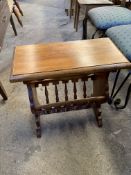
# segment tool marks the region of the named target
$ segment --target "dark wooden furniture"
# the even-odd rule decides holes
[[[6,31],[9,21],[10,20],[12,27],[14,31],[15,35],[17,35],[17,33],[14,22],[12,17],[12,13],[14,13],[16,16],[18,20],[21,25],[22,26],[23,26],[18,14],[16,8],[17,7],[21,15],[23,16],[23,13],[17,1],[15,0],[0,0],[0,51],[1,51],[3,43],[4,38]],[[4,100],[7,100],[7,95],[5,90],[1,82],[0,83],[0,93]]]
[[[4,38],[7,27],[9,22],[10,16],[10,12],[8,4],[8,2],[4,0],[0,0],[0,51],[1,51]],[[0,83],[0,93],[4,100],[7,100],[7,95],[3,86],[1,82]]]
[[[14,57],[10,79],[11,82],[24,82],[27,86],[31,110],[35,116],[36,122],[36,129],[37,137],[41,137],[40,114],[47,114],[57,112],[62,112],[92,107],[94,110],[98,125],[100,128],[102,125],[101,108],[101,104],[107,102],[109,96],[108,77],[110,72],[124,68],[130,68],[131,64],[121,53],[111,41],[111,40],[107,38],[99,39],[81,41],[77,41],[45,44],[35,45],[19,46],[15,49],[14,53]],[[45,104],[40,104],[37,93],[37,89],[41,84],[44,88],[45,98]],[[77,89],[77,82],[80,78],[83,83],[82,89],[83,93],[83,98],[81,99],[78,98]],[[55,102],[53,103],[50,102],[50,97],[48,89],[49,83],[54,85]],[[90,78],[93,83],[93,94],[89,96],[87,88],[86,83]],[[59,89],[58,87],[60,82],[62,82],[64,87],[64,99],[62,102],[59,97]],[[68,82],[71,81],[73,86],[73,98],[71,101],[69,96],[68,87]]]

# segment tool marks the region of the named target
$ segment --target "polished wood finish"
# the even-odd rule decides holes
[[[98,39],[83,41],[77,41],[45,44],[35,45],[19,46],[15,49],[11,75],[10,80],[11,82],[15,82],[20,81],[24,82],[27,86],[30,105],[31,110],[35,117],[36,123],[36,129],[37,137],[41,137],[40,115],[45,114],[75,110],[82,109],[86,109],[92,107],[94,110],[98,125],[100,128],[102,125],[101,108],[101,104],[107,102],[109,97],[108,76],[111,71],[115,71],[122,68],[131,68],[131,64],[108,38],[101,38],[103,39]],[[37,93],[37,89],[41,84],[44,88],[45,98],[45,104],[40,104]],[[78,94],[77,85],[78,80],[81,80],[83,84],[83,98],[78,98]],[[48,89],[51,84],[53,84],[55,97],[56,102],[52,103],[50,101],[50,95]],[[88,94],[88,89],[87,91],[86,84],[90,78],[93,83],[93,95]],[[64,96],[64,100],[60,101],[59,94],[59,90],[58,86],[61,81],[63,85]],[[68,84],[69,80],[72,85],[73,98],[71,101],[69,93]]]
[[[129,65],[128,61],[116,47],[111,41],[111,40],[106,38],[102,38],[100,39],[81,41],[76,41],[66,42],[54,43],[34,45],[18,46],[16,48],[14,52],[14,57],[13,64],[12,68],[11,81],[22,81],[26,80],[26,81],[34,78],[34,80],[38,74],[38,76],[42,73],[43,77],[46,78],[50,78],[50,76],[53,76],[70,72],[75,73],[80,71],[83,72],[86,70],[86,72],[94,71],[104,69],[104,70],[109,69],[110,66],[112,70],[112,65],[116,64],[115,68],[119,68],[119,66],[125,64],[125,66]]]

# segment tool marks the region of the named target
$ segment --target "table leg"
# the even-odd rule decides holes
[[[58,80],[51,80],[35,82],[24,82],[27,86],[29,99],[30,103],[31,112],[33,113],[35,117],[36,133],[37,137],[40,138],[41,136],[41,132],[40,115],[44,114],[61,112],[62,107],[64,107],[66,112],[71,110],[84,109],[80,107],[88,108],[93,107],[98,125],[100,128],[102,125],[101,108],[101,104],[107,102],[109,97],[108,86],[108,79],[109,73],[107,72],[104,72],[100,73],[96,73],[95,75],[81,78],[84,82],[83,87],[83,99],[77,99],[77,89],[76,82],[78,82],[79,77],[71,77],[64,80],[61,80],[65,87],[64,91],[65,93],[65,101],[60,102],[59,99],[57,86],[58,82]],[[46,104],[44,105],[40,104],[38,100],[37,92],[37,88],[41,83],[44,88],[45,86],[45,96]],[[48,87],[49,83],[53,83],[55,90],[56,99],[56,103],[50,103],[49,100],[48,90],[47,85]],[[93,93],[91,97],[87,97],[86,91],[86,87],[85,82],[89,79],[87,78],[91,78],[93,82]],[[74,100],[70,101],[69,101],[68,97],[68,93],[67,84],[69,80],[71,80],[73,84],[73,86]]]
[[[70,0],[70,6],[68,10],[66,7],[65,11],[68,17],[69,16],[70,16],[70,20],[72,16],[73,16],[74,12],[73,6],[74,4],[74,0]]]
[[[84,39],[82,40],[87,39],[87,22],[88,18],[86,16],[83,21],[83,34],[82,39]]]
[[[73,14],[73,0],[71,0],[70,3],[70,20]]]
[[[109,92],[108,83],[108,79],[109,73],[107,72],[103,72],[105,73],[100,73],[96,74],[94,78],[93,79],[93,96],[97,97],[98,96],[104,95],[106,98],[105,102],[107,102],[109,97]],[[101,127],[102,127],[102,123],[101,110],[101,103],[97,102],[98,103],[94,103],[93,108],[96,118],[98,126]]]
[[[36,132],[37,138],[40,138],[41,136],[41,128],[40,119],[40,115],[39,114],[35,114],[35,118],[36,126]]]
[[[0,83],[0,93],[4,100],[7,100],[8,99],[7,96],[6,92],[1,82]]]
[[[76,1],[75,6],[75,13],[74,24],[74,28],[76,29],[76,33],[78,31],[78,27],[79,19],[80,8],[80,4]]]
[[[40,115],[38,111],[36,110],[36,106],[40,105],[39,104],[37,96],[37,93],[36,88],[34,84],[27,84],[28,93],[30,104],[31,111],[34,115],[35,117],[36,131],[37,138],[40,138],[41,136],[41,128],[40,119]]]

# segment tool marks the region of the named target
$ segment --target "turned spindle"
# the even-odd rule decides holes
[[[87,77],[85,78],[80,79],[83,81],[83,97],[86,98],[87,96],[86,90],[87,91],[86,85],[86,81],[88,81],[88,78]]]
[[[65,101],[68,101],[68,92],[67,85],[68,81],[64,80],[66,81],[63,81],[63,82],[65,86]]]
[[[46,103],[49,104],[49,95],[48,90],[46,84],[45,87],[45,91]]]
[[[55,92],[56,102],[59,102],[59,97],[57,84],[58,86],[59,82],[53,82],[53,84],[55,87]]]
[[[74,99],[77,99],[77,91],[76,82],[79,80],[74,79],[73,81],[72,79],[73,85],[73,89],[74,95]]]

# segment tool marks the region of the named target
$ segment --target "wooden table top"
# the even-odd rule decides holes
[[[86,40],[75,41],[65,42],[51,43],[45,44],[31,45],[17,46],[15,49],[11,75],[10,80],[11,82],[22,81],[35,80],[43,78],[52,78],[55,76],[62,76],[66,74],[72,75],[70,74],[85,73],[91,73],[103,71],[110,71],[122,68],[131,68],[131,64],[117,48],[110,39],[106,38],[100,38],[102,39]]]
[[[108,0],[78,0],[78,3],[84,5],[110,5],[114,3]]]

